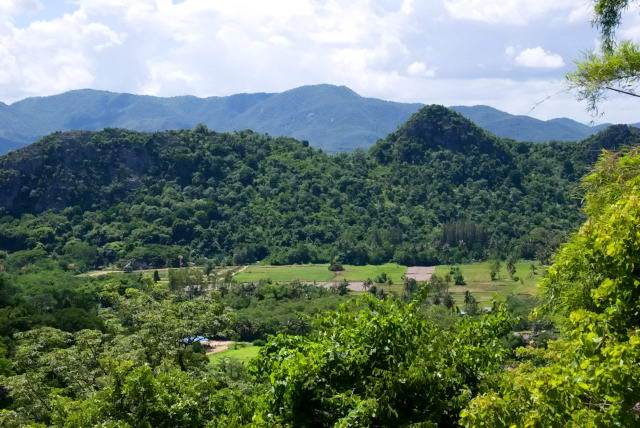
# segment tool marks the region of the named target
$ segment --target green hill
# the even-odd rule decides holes
[[[404,125],[367,151],[329,155],[291,138],[274,138],[247,131],[231,134],[214,132],[202,127],[190,130],[143,133],[118,129],[54,133],[35,144],[0,158],[0,248],[11,252],[39,249],[51,254],[69,253],[68,242],[80,241],[92,248],[90,266],[134,261],[140,265],[158,266],[177,262],[178,253],[192,260],[203,257],[246,263],[266,258],[271,264],[328,262],[337,258],[350,265],[393,261],[403,264],[431,264],[485,257],[517,250],[530,259],[542,255],[581,221],[577,181],[590,169],[601,148],[615,148],[640,142],[640,131],[626,126],[614,126],[580,143],[521,143],[495,138],[459,114],[440,106],[428,106],[415,113]]]

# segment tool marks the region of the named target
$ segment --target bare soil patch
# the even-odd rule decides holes
[[[237,342],[231,341],[209,341],[208,343],[209,347],[206,352],[206,354],[211,354],[224,351],[228,349],[233,344]]]
[[[405,274],[405,277],[414,279],[421,282],[430,280],[432,276],[435,271],[435,266],[409,266]]]

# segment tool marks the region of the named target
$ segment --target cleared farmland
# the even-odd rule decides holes
[[[521,261],[516,264],[516,273],[517,281],[512,280],[508,274],[504,263],[495,281],[491,281],[489,262],[480,262],[468,264],[453,265],[459,267],[466,282],[464,286],[451,285],[449,289],[457,303],[461,303],[465,292],[469,290],[480,303],[489,303],[494,297],[505,297],[514,294],[523,294],[536,295],[538,285],[545,268],[531,261]],[[435,274],[442,277],[449,273],[452,265],[441,265],[436,267]],[[535,274],[531,267],[532,263],[535,268]]]
[[[329,270],[329,264],[290,265],[282,266],[269,266],[253,265],[249,266],[243,271],[234,276],[234,279],[239,282],[255,282],[268,279],[275,282],[289,282],[297,280],[303,282],[316,282],[320,283],[331,282],[338,282],[344,279],[355,282],[360,282],[369,279],[376,280],[374,279],[384,273],[391,279],[393,283],[400,284],[408,267],[392,263],[380,265],[368,265],[362,266],[344,265],[344,271],[333,272]]]

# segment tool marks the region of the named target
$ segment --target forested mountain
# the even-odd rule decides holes
[[[116,263],[160,266],[177,261],[177,254],[193,259],[201,256],[245,263],[267,258],[272,264],[336,260],[356,264],[396,261],[406,264],[428,264],[483,257],[517,250],[525,257],[546,257],[551,247],[582,220],[577,180],[588,172],[601,149],[639,144],[640,131],[626,126],[614,126],[580,143],[520,143],[496,138],[457,113],[440,106],[428,106],[417,112],[400,128],[366,152],[358,150],[350,154],[328,155],[292,138],[274,138],[247,131],[231,134],[214,132],[203,126],[190,130],[143,133],[118,129],[55,133],[30,146],[0,158],[0,248],[27,258],[32,250],[41,255],[74,253],[79,242],[90,256],[83,261],[88,265]]]
[[[98,130],[108,126],[142,131],[154,131],[172,129],[190,129],[200,123],[219,132],[250,129],[275,136],[287,136],[311,141],[313,146],[328,152],[350,151],[357,147],[367,147],[394,130],[422,105],[416,104],[404,104],[362,97],[344,86],[317,85],[301,87],[280,93],[239,94],[226,97],[199,98],[191,96],[165,98],[89,90],[78,90],[48,97],[31,98],[6,106],[0,106],[0,139],[23,145],[28,144],[54,131],[75,130]],[[0,154],[12,148],[0,142]]]
[[[250,129],[275,136],[287,136],[309,141],[312,146],[330,153],[350,151],[357,147],[367,148],[397,128],[423,105],[407,104],[362,97],[344,86],[316,85],[300,87],[280,93],[239,94],[226,97],[199,98],[191,96],[165,98],[89,90],[78,90],[47,97],[30,98],[8,105],[0,103],[0,154],[35,141],[52,132],[70,130],[101,130],[107,126],[141,131],[158,131],[170,129],[191,129],[200,123],[218,132]],[[607,126],[592,127],[567,119],[544,121],[525,116],[515,116],[486,106],[458,107],[452,108],[472,120],[481,127],[499,136],[522,141],[576,141],[587,137]]]

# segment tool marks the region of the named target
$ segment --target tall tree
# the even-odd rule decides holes
[[[605,98],[608,91],[612,91],[635,97],[640,97],[637,88],[640,78],[640,48],[631,41],[618,41],[616,35],[616,31],[622,21],[623,14],[632,4],[636,4],[638,0],[595,0],[593,25],[600,30],[601,40],[600,51],[591,51],[585,54],[584,60],[576,62],[576,71],[567,75],[570,86],[578,91],[578,99],[587,101],[589,110],[597,114],[597,104]]]

